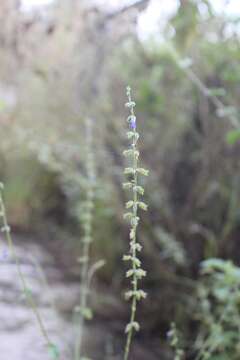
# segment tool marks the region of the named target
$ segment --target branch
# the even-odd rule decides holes
[[[150,1],[151,0],[139,0],[129,5],[125,6],[118,10],[110,13],[106,15],[105,19],[108,20],[110,20],[119,16],[122,15],[130,10],[135,9],[136,7],[136,9],[141,11],[144,10]]]

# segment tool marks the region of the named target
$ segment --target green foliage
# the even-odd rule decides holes
[[[160,227],[158,226],[155,230],[155,234],[162,248],[161,254],[162,258],[170,259],[171,260],[178,265],[182,265],[186,264],[187,260],[185,250],[172,234],[169,233]]]
[[[240,130],[233,130],[228,132],[226,137],[228,144],[233,145],[240,139]]]
[[[184,352],[180,347],[179,342],[179,338],[175,323],[171,323],[171,327],[167,334],[171,346],[174,351],[174,360],[182,360],[184,357]]]
[[[239,285],[240,269],[231,262],[220,259],[210,259],[203,262],[201,268],[202,280],[199,286],[199,305],[197,315],[201,325],[199,334],[195,346],[198,351],[197,359],[207,359],[212,360],[221,357],[221,359],[238,359],[240,355],[239,340],[239,325],[240,317],[239,312],[240,296]]]
[[[57,346],[53,344],[49,344],[48,347],[49,354],[51,359],[54,360],[59,359],[60,357],[60,353],[57,347],[55,347]]]
[[[146,203],[152,205],[142,220],[137,242],[133,242],[141,216],[134,211],[148,209],[144,201],[128,199],[125,217],[130,225],[130,250],[138,255],[127,254],[123,260],[130,263],[129,280],[144,278],[145,272],[141,268],[140,250],[144,247],[144,264],[151,269],[146,280],[151,296],[141,304],[143,311],[139,312],[139,322],[145,330],[146,348],[158,343],[160,335],[162,343],[159,358],[169,358],[165,337],[165,330],[173,319],[181,327],[182,337],[187,342],[186,357],[192,357],[193,348],[207,359],[237,359],[239,352],[235,348],[238,316],[235,304],[228,310],[228,301],[238,293],[231,287],[231,277],[221,260],[215,260],[199,281],[197,273],[199,263],[206,258],[216,256],[238,260],[238,236],[240,220],[239,171],[239,62],[240,58],[238,20],[215,14],[208,0],[178,1],[177,9],[164,28],[156,34],[156,41],[139,39],[134,30],[134,21],[128,26],[135,14],[129,16],[127,11],[109,19],[108,9],[85,9],[85,4],[63,1],[51,11],[52,30],[48,31],[44,16],[37,24],[33,18],[25,30],[25,15],[12,9],[12,25],[9,29],[9,18],[3,13],[1,25],[3,41],[0,47],[0,81],[6,96],[8,83],[14,88],[12,105],[1,95],[0,105],[1,151],[1,175],[6,181],[6,198],[11,227],[32,230],[38,229],[40,217],[46,233],[53,222],[52,213],[58,220],[58,230],[61,235],[67,223],[66,238],[74,241],[66,241],[64,256],[74,262],[81,237],[89,248],[94,237],[94,245],[91,249],[91,261],[103,257],[108,263],[99,275],[99,283],[111,288],[111,296],[118,298],[122,288],[123,267],[119,260],[125,246],[123,212],[125,197],[121,187],[122,170],[123,100],[122,87],[126,82],[131,83],[136,91],[137,110],[127,118],[130,125],[138,119],[138,132],[129,127],[126,137],[131,144],[137,144],[138,149],[129,148],[123,153],[129,163],[124,172],[127,177],[122,187],[140,198],[145,194]],[[94,192],[94,206],[85,196],[92,197],[85,169],[86,162],[84,120],[86,115],[94,117],[94,154],[98,175]],[[142,289],[126,291],[126,299],[139,301],[147,295]],[[133,166],[133,160],[138,160],[140,152],[142,161],[151,171],[151,178],[145,169]],[[200,293],[198,305],[199,319],[196,323],[196,295],[193,288],[199,284]],[[140,327],[134,320],[128,327],[128,336]],[[78,254],[81,267],[89,261],[89,256]],[[87,305],[80,315],[91,318],[91,311]],[[219,318],[226,308],[227,317],[219,327]],[[111,321],[122,321],[120,312],[111,316]],[[132,178],[141,176],[141,185],[132,183]],[[126,107],[131,110],[136,104],[130,98]],[[8,224],[1,229],[5,235],[11,230]],[[17,38],[15,28],[24,28]],[[144,142],[139,137],[139,133],[144,134]],[[199,335],[195,343],[195,331]]]
[[[16,265],[18,277],[20,281],[24,295],[26,296],[26,300],[30,309],[31,309],[37,321],[38,326],[44,340],[48,348],[50,355],[52,359],[59,359],[60,354],[56,346],[50,340],[48,333],[41,316],[35,303],[32,296],[32,290],[28,286],[24,275],[21,268],[18,257],[15,250],[14,245],[11,234],[11,229],[8,223],[5,205],[3,198],[3,194],[4,186],[0,181],[0,218],[2,221],[3,226],[2,226],[1,230],[4,235],[6,241],[10,252],[13,258]]]
[[[95,166],[93,144],[93,125],[91,119],[86,119],[86,161],[85,165],[86,171],[86,184],[85,189],[86,193],[85,198],[81,205],[81,210],[79,213],[79,219],[83,233],[81,240],[81,253],[82,255],[80,259],[80,300],[79,305],[75,311],[77,319],[77,332],[75,346],[75,360],[80,360],[82,353],[82,344],[85,327],[85,320],[91,320],[93,315],[89,305],[90,282],[89,278],[90,268],[90,246],[93,240],[93,220],[94,202],[96,181],[95,180]]]

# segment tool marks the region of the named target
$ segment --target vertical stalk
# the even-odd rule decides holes
[[[92,123],[90,119],[87,119],[86,122],[86,168],[87,186],[86,199],[83,205],[83,212],[81,215],[81,220],[83,228],[84,233],[82,241],[83,242],[82,255],[80,259],[81,266],[80,277],[80,296],[79,307],[76,309],[79,314],[77,324],[77,336],[75,346],[75,360],[80,360],[81,356],[82,348],[82,343],[85,323],[85,319],[91,318],[91,311],[88,307],[89,283],[88,279],[89,267],[89,261],[90,245],[92,241],[92,222],[93,200],[94,195],[95,175],[94,163],[92,147]]]
[[[2,231],[5,235],[8,245],[11,254],[15,262],[18,274],[23,290],[25,296],[29,306],[31,308],[36,319],[41,333],[47,345],[50,356],[54,359],[58,359],[60,358],[58,349],[50,340],[49,336],[37,307],[33,299],[31,291],[28,287],[24,276],[22,272],[19,260],[15,250],[11,234],[11,230],[8,224],[5,205],[3,199],[2,191],[4,187],[2,183],[0,183],[0,215],[2,219],[3,224]]]
[[[143,195],[145,189],[138,185],[138,174],[148,175],[148,171],[142,168],[138,168],[138,164],[139,152],[137,148],[137,144],[139,137],[139,135],[136,130],[136,119],[134,111],[135,104],[131,98],[131,90],[128,86],[127,91],[128,101],[126,105],[130,110],[130,115],[127,120],[131,131],[127,133],[128,138],[132,140],[132,142],[129,149],[124,151],[124,155],[130,158],[131,167],[125,169],[124,173],[131,176],[131,181],[123,184],[123,187],[132,191],[132,199],[126,203],[126,209],[132,209],[131,213],[127,213],[123,216],[130,220],[131,227],[130,230],[130,249],[128,255],[124,255],[123,260],[131,262],[131,269],[126,272],[126,277],[132,277],[132,289],[126,293],[126,298],[131,300],[131,309],[130,320],[126,328],[127,337],[124,354],[124,360],[128,360],[134,330],[139,331],[140,327],[136,320],[137,301],[146,297],[146,293],[142,290],[138,288],[138,281],[147,274],[141,267],[141,262],[137,256],[137,252],[141,251],[141,246],[137,241],[137,229],[139,221],[138,212],[138,208],[145,210],[147,210],[147,205],[141,201],[139,201],[139,194]]]

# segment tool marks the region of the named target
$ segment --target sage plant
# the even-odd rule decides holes
[[[41,333],[43,337],[47,347],[51,359],[60,359],[60,354],[58,349],[55,344],[51,342],[47,331],[36,304],[33,298],[31,289],[27,285],[23,272],[22,272],[19,260],[15,250],[11,234],[11,230],[7,220],[6,210],[3,198],[4,185],[0,182],[0,216],[2,220],[2,224],[1,231],[4,235],[8,245],[10,253],[12,257],[15,262],[17,268],[17,272],[22,286],[23,292],[30,308],[31,308],[34,314],[38,324]]]
[[[141,262],[137,255],[141,251],[142,247],[137,241],[137,229],[139,222],[138,209],[147,210],[147,205],[139,199],[144,193],[143,187],[139,185],[138,180],[139,175],[148,176],[148,171],[139,167],[138,163],[139,161],[139,153],[137,145],[139,139],[139,135],[137,131],[137,123],[134,111],[135,103],[131,97],[131,88],[127,86],[127,93],[128,101],[125,106],[130,109],[130,114],[127,119],[129,130],[128,128],[127,137],[130,141],[129,149],[125,150],[123,153],[129,160],[129,167],[125,167],[124,174],[128,177],[128,181],[123,184],[123,188],[131,191],[132,197],[126,204],[126,208],[130,210],[124,216],[130,223],[130,234],[129,232],[130,244],[129,253],[123,256],[123,260],[131,262],[130,268],[126,273],[126,277],[131,279],[132,288],[125,295],[127,300],[131,300],[131,309],[130,320],[125,329],[127,336],[124,355],[124,360],[128,360],[133,335],[134,331],[139,331],[140,327],[139,323],[136,320],[136,310],[138,301],[146,297],[146,293],[141,289],[139,287],[139,281],[146,275],[146,271],[141,268]]]
[[[184,356],[185,355],[183,350],[180,348],[178,332],[176,326],[176,325],[173,321],[171,324],[171,327],[167,334],[168,338],[170,342],[170,345],[174,352],[174,360],[183,360]]]
[[[79,259],[81,267],[80,276],[80,303],[75,309],[76,313],[79,315],[77,325],[78,331],[75,346],[75,360],[81,360],[82,343],[85,321],[91,319],[92,315],[92,312],[88,305],[90,281],[89,272],[90,274],[89,260],[90,246],[93,240],[92,231],[92,223],[94,203],[95,175],[95,169],[93,148],[92,127],[92,119],[86,119],[86,182],[87,180],[86,189],[86,198],[82,205],[82,211],[80,215],[80,220],[82,224],[83,232],[83,236],[81,240],[82,244],[82,255]]]

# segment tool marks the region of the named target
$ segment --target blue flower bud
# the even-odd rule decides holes
[[[132,117],[129,123],[130,124],[130,128],[134,130],[136,129],[136,118],[134,117]]]

